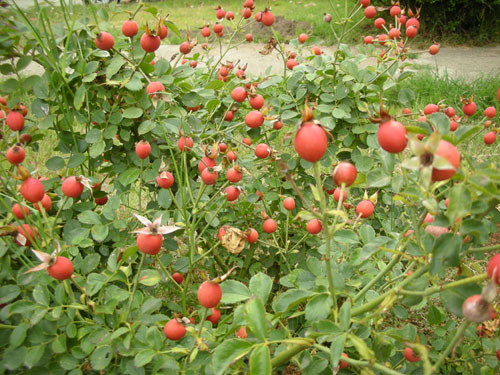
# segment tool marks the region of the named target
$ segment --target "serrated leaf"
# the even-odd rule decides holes
[[[331,299],[328,293],[322,293],[313,297],[306,305],[305,311],[306,315],[306,319],[310,321],[316,321],[328,318],[330,314],[331,310]]]
[[[91,145],[90,149],[89,150],[89,156],[92,158],[96,158],[100,156],[104,151],[106,146],[105,141],[101,139],[97,142]]]
[[[97,224],[101,224],[101,219],[99,215],[96,212],[92,211],[85,211],[80,214],[77,217],[80,223],[85,224],[90,224],[94,225]]]
[[[90,357],[90,362],[93,370],[105,370],[108,366],[111,361],[113,357],[113,351],[112,347],[108,345],[104,345],[96,348]]]
[[[272,289],[272,279],[264,273],[260,272],[251,278],[249,284],[249,288],[253,295],[259,297],[265,304]]]
[[[73,103],[76,110],[80,110],[82,106],[85,96],[86,89],[85,85],[82,84],[76,91],[74,95],[74,98]]]
[[[56,171],[64,168],[65,164],[65,163],[64,159],[58,156],[54,156],[47,160],[46,164],[47,169],[54,171]]]
[[[250,375],[271,375],[272,371],[272,367],[271,362],[270,353],[269,349],[267,345],[260,345],[255,348],[250,356]]]
[[[36,302],[44,306],[49,306],[50,302],[50,295],[48,290],[46,286],[41,284],[37,284],[34,289],[33,292],[33,297]]]
[[[157,124],[155,122],[148,120],[146,120],[140,124],[138,130],[138,134],[141,135],[145,134],[149,132],[155,128]]]
[[[346,338],[345,335],[339,335],[334,338],[331,343],[330,348],[330,357],[332,364],[333,367],[337,366],[344,350],[345,342]]]
[[[261,300],[257,297],[252,297],[245,305],[245,318],[249,328],[254,334],[258,338],[263,341],[267,340],[266,339],[267,333],[267,328],[265,310],[264,306]]]
[[[154,357],[157,353],[153,350],[149,349],[145,349],[137,353],[134,359],[134,362],[135,366],[140,368],[146,365],[151,362]]]
[[[123,112],[122,116],[125,118],[131,119],[135,119],[141,117],[143,113],[143,111],[141,108],[135,107],[130,107],[126,109]]]
[[[233,280],[227,280],[221,284],[222,294],[221,303],[226,304],[231,304],[239,302],[244,301],[251,297],[250,291],[245,285],[240,282]]]
[[[349,298],[342,304],[342,305],[339,311],[339,323],[341,328],[345,331],[347,331],[350,325],[351,315],[351,302]]]
[[[224,374],[226,370],[230,365],[233,362],[249,353],[252,348],[252,343],[244,340],[238,339],[233,339],[231,340],[227,340],[218,345],[215,350],[212,357],[212,362],[214,373],[218,375]]]

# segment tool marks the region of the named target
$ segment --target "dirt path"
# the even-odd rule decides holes
[[[452,77],[457,77],[459,76],[471,79],[475,78],[484,74],[500,75],[500,45],[499,47],[471,48],[465,47],[441,48],[440,52],[436,56],[432,56],[426,52],[420,54],[418,58],[412,61],[418,69],[428,69],[433,70],[437,67],[441,73],[447,72]],[[222,61],[231,61],[234,63],[239,62],[240,67],[248,63],[248,67],[246,71],[248,75],[259,76],[265,75],[268,68],[270,67],[270,74],[280,74],[283,70],[283,63],[278,53],[274,52],[268,55],[263,55],[259,53],[263,48],[262,44],[255,43],[240,45],[239,47],[228,52]],[[178,53],[178,45],[162,45],[157,53],[157,56],[170,60],[171,57]],[[31,64],[25,72],[26,74],[41,73],[42,71],[41,67]],[[332,55],[333,51],[333,47],[321,47],[323,53]],[[219,55],[219,48],[210,51],[210,55],[217,59]],[[196,47],[189,56],[196,52],[204,53],[200,47]],[[368,62],[374,63],[374,59]]]

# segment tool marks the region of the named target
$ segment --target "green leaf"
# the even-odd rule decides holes
[[[266,339],[267,333],[267,326],[266,321],[265,308],[261,300],[257,297],[253,297],[246,303],[245,308],[245,318],[249,327],[256,337],[263,341],[267,340]]]
[[[43,355],[45,350],[45,345],[39,345],[41,346],[36,346],[29,348],[24,359],[24,365],[29,368],[31,368],[39,362]]]
[[[437,128],[440,134],[445,134],[450,132],[450,118],[445,114],[441,112],[436,112],[427,117],[427,121],[432,125]]]
[[[106,276],[105,276],[101,274],[93,273],[87,276],[86,285],[87,292],[90,297],[100,291],[107,279]]]
[[[9,342],[10,343],[9,347],[12,348],[16,348],[20,346],[24,341],[26,337],[28,329],[30,328],[30,325],[26,323],[22,323],[18,325],[12,330],[12,331],[10,335]]]
[[[443,319],[443,317],[439,309],[436,307],[432,305],[429,305],[428,318],[429,323],[432,325],[436,325],[441,323]]]
[[[329,294],[324,293],[314,296],[306,305],[305,311],[306,315],[305,315],[307,320],[314,321],[325,319],[330,315],[331,309],[331,300]]]
[[[93,224],[93,225],[97,224],[101,224],[101,218],[96,212],[92,211],[85,211],[78,215],[78,219],[80,223],[85,224]]]
[[[58,156],[54,156],[47,160],[46,164],[47,169],[54,171],[60,170],[60,169],[64,168],[65,164],[65,163],[64,159]]]
[[[274,300],[272,305],[275,312],[284,312],[291,309],[292,306],[298,304],[304,300],[308,297],[311,296],[312,292],[298,289],[291,289],[280,295]]]
[[[481,293],[481,287],[477,284],[467,284],[461,286],[457,288],[448,289],[442,292],[440,296],[444,306],[452,313],[460,317],[463,317],[462,310],[462,306],[465,299],[472,295]]]
[[[95,128],[94,128],[87,132],[85,136],[85,141],[88,143],[94,143],[102,139],[102,134],[100,130]]]
[[[154,350],[149,349],[145,349],[137,353],[134,359],[134,363],[136,367],[142,367],[146,365],[151,362],[156,353]]]
[[[138,130],[138,134],[141,135],[145,134],[149,132],[155,128],[157,124],[155,122],[148,120],[146,120],[140,124]]]
[[[169,189],[160,189],[159,193],[158,194],[158,203],[160,207],[167,209],[169,208],[172,202],[172,198],[170,194]]]
[[[219,375],[223,374],[230,365],[233,362],[249,353],[252,348],[252,343],[244,340],[238,339],[232,339],[221,342],[223,344],[218,345],[215,350],[212,357],[212,363],[215,375]]]
[[[251,278],[249,284],[249,288],[253,295],[259,297],[265,304],[267,300],[272,288],[272,279],[264,273],[260,272]]]
[[[200,104],[201,104],[201,98],[198,94],[194,92],[190,92],[182,97],[182,104],[186,106],[187,107],[195,107]]]
[[[106,69],[106,79],[109,80],[116,74],[125,63],[126,61],[121,57],[117,55],[113,58],[109,64]]]
[[[250,291],[245,285],[240,282],[233,280],[227,280],[221,284],[222,294],[221,303],[226,304],[231,304],[239,302],[246,300],[251,297]]]
[[[77,90],[74,95],[74,101],[73,103],[76,110],[80,110],[82,106],[85,96],[86,89],[84,84],[82,84]]]
[[[44,306],[49,306],[50,302],[50,297],[49,292],[46,286],[41,284],[37,284],[34,289],[33,292],[33,297],[36,302]]]
[[[20,295],[21,291],[19,287],[16,285],[5,285],[0,287],[0,304],[6,304],[10,302]]]
[[[72,155],[69,159],[68,164],[68,168],[74,168],[80,165],[85,161],[86,157],[85,155],[81,153],[79,153]]]
[[[149,286],[153,286],[158,284],[161,280],[161,276],[159,272],[155,270],[145,270],[141,272],[139,280],[139,283],[143,285]]]
[[[332,364],[333,367],[337,366],[341,357],[341,356],[344,351],[345,342],[346,338],[345,335],[339,335],[334,338],[331,343],[330,348],[330,357]]]
[[[143,113],[143,110],[140,108],[135,107],[131,107],[124,110],[122,116],[125,118],[133,119],[141,117]]]
[[[269,349],[267,345],[258,345],[252,352],[250,356],[250,375],[271,375],[272,371],[272,367],[271,362],[270,353]]]
[[[113,357],[113,351],[112,347],[108,345],[104,345],[97,348],[92,354],[90,358],[90,362],[93,370],[104,370],[110,363]]]
[[[448,193],[449,203],[447,211],[447,215],[452,223],[454,223],[458,217],[463,217],[471,212],[473,199],[469,190],[464,184],[457,184],[452,187]]]
[[[399,91],[398,96],[398,101],[403,105],[407,107],[410,107],[415,100],[415,94],[411,89],[407,88],[403,88]]]
[[[141,173],[140,169],[136,168],[132,168],[128,169],[124,172],[120,174],[118,180],[122,185],[126,186],[131,183],[137,180]]]
[[[364,340],[356,336],[351,334],[349,338],[351,342],[355,347],[358,352],[362,358],[369,360],[370,360],[374,359],[375,355],[374,353],[368,346]]]
[[[349,244],[356,244],[360,241],[359,240],[355,232],[351,230],[345,229],[341,229],[336,232],[335,233],[334,238],[337,242]]]
[[[106,144],[104,140],[99,140],[99,141],[91,145],[91,146],[89,150],[89,156],[94,159],[98,157],[104,152]]]
[[[107,225],[95,224],[91,229],[92,236],[95,241],[99,242],[103,242],[106,238],[108,236],[109,230],[108,226]]]
[[[339,318],[340,327],[345,331],[347,331],[350,325],[351,315],[351,302],[349,298],[342,304],[342,305],[339,312]]]
[[[98,265],[100,261],[100,255],[96,253],[91,253],[84,258],[80,265],[80,270],[83,275],[86,275],[93,271]]]
[[[432,250],[432,255],[430,267],[430,271],[431,275],[439,274],[440,275],[444,275],[448,267],[460,266],[460,257],[459,255],[462,247],[463,241],[461,237],[452,233],[447,233],[439,236],[435,241]]]
[[[211,89],[218,90],[222,88],[224,84],[221,80],[214,80],[210,82],[204,87],[207,89]]]

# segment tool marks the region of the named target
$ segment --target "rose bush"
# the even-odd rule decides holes
[[[396,10],[391,39],[379,34],[355,52],[341,41],[353,27],[351,18],[369,8],[369,1],[353,2],[336,20],[344,25],[334,56],[323,55],[312,37],[283,46],[277,36],[268,42],[262,53],[277,51],[283,61],[283,73],[259,79],[245,78],[244,70],[224,58],[249,23],[262,22],[262,27],[273,27],[273,11],[247,0],[238,17],[217,23],[232,26],[232,34],[218,27],[216,35],[205,32],[208,49],[224,40],[227,46],[215,60],[188,35],[171,61],[154,56],[162,36],[179,31],[152,8],[139,5],[131,17],[149,11],[151,20],[136,35],[125,26],[123,35],[108,28],[110,16],[105,8],[89,8],[92,18],[78,19],[67,9],[63,24],[53,24],[45,7],[36,23],[17,11],[8,48],[2,48],[3,73],[17,73],[32,60],[44,68],[43,75],[10,76],[3,82],[1,150],[8,156],[1,160],[1,243],[0,331],[3,356],[0,365],[4,373],[132,374],[313,373],[470,373],[493,374],[498,370],[495,299],[495,263],[482,273],[476,261],[500,246],[482,247],[497,229],[500,177],[496,160],[481,160],[463,146],[477,141],[495,123],[478,113],[488,106],[498,106],[494,93],[473,112],[470,98],[461,103],[440,102],[424,115],[413,104],[417,93],[397,86],[407,77],[408,29],[415,35],[419,20],[403,20]],[[53,149],[47,161],[37,156],[45,146]],[[398,102],[388,102],[385,92],[397,91]],[[482,339],[470,323],[482,323]]]

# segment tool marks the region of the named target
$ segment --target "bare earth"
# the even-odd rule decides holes
[[[435,70],[436,65],[441,73],[447,71],[450,76],[455,77],[461,76],[470,79],[483,75],[500,75],[500,46],[498,47],[477,47],[473,48],[461,47],[442,48],[437,55],[432,56],[427,52],[421,53],[417,59],[411,60],[418,68]],[[247,75],[259,76],[264,75],[268,67],[271,67],[271,73],[280,74],[283,70],[283,63],[279,54],[275,51],[268,55],[263,55],[259,53],[263,48],[263,44],[253,43],[241,45],[227,53],[222,62],[230,61],[241,66],[248,64]],[[178,45],[162,45],[156,55],[169,60],[178,53]],[[24,73],[26,74],[41,73],[43,69],[35,64],[31,64]],[[331,55],[334,47],[320,47],[323,53]],[[210,51],[210,55],[217,59],[219,55],[219,48]],[[197,52],[205,53],[197,46],[188,57]],[[291,47],[286,49],[291,50]]]

